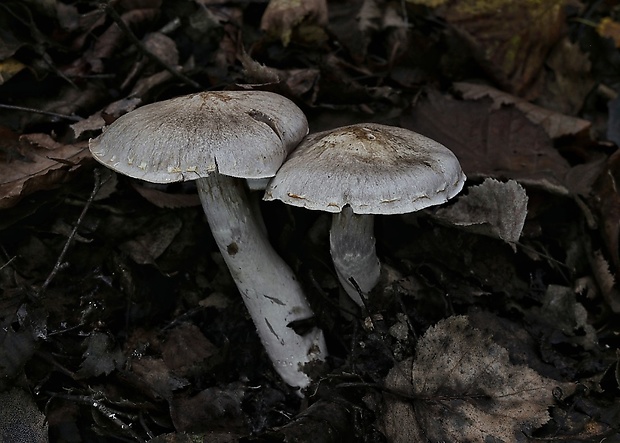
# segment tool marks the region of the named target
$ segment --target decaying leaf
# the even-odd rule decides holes
[[[102,375],[107,375],[116,369],[120,368],[125,361],[125,357],[120,349],[112,343],[112,339],[107,334],[99,332],[92,332],[86,341],[87,348],[84,354],[84,359],[77,374],[82,377],[94,377]]]
[[[549,420],[548,407],[554,403],[553,388],[562,387],[569,391],[571,386],[541,376],[529,367],[512,364],[505,349],[494,343],[490,334],[475,328],[467,316],[455,316],[442,321],[427,331],[418,343],[415,361],[411,359],[401,362],[389,372],[384,386],[394,394],[384,394],[385,409],[383,420],[386,436],[393,443],[420,441],[481,442],[515,442],[526,441],[529,433]]]
[[[5,392],[0,392],[0,442],[5,443],[10,443],[15,442],[44,443],[48,442],[48,427],[45,415],[39,411],[35,403],[30,395],[18,388]]]
[[[596,329],[587,321],[587,312],[583,305],[576,300],[576,294],[572,288],[556,285],[549,285],[543,298],[543,305],[532,309],[536,316],[544,323],[551,325],[554,331],[560,331],[568,337],[567,341],[574,345],[578,345],[582,347],[586,350],[593,350],[597,345]]]
[[[405,0],[409,3],[426,6],[432,8],[439,6],[445,3],[446,3],[447,0]]]
[[[565,20],[564,13],[565,0],[530,0],[517,2],[510,0],[481,0],[477,1],[452,1],[439,8],[438,12],[471,47],[480,65],[488,71],[502,87],[522,97],[537,79],[543,66],[549,50],[561,37]]]
[[[533,104],[523,99],[488,86],[470,83],[456,82],[453,87],[464,96],[462,97],[469,100],[477,100],[484,97],[490,97],[494,103],[494,109],[498,109],[505,105],[513,105],[518,109],[533,123],[542,127],[550,138],[555,139],[565,136],[577,134],[591,127],[591,122],[586,120],[561,114]]]
[[[548,70],[545,79],[545,85],[536,102],[545,108],[569,115],[576,115],[583,108],[585,99],[592,90],[596,83],[594,79],[590,74],[591,64],[588,54],[583,52],[578,42],[573,43],[568,37],[564,37],[552,50],[545,63]]]
[[[481,185],[469,187],[467,195],[459,197],[452,205],[437,209],[432,215],[452,225],[461,227],[468,231],[500,239],[514,246],[519,239],[526,219],[528,198],[525,189],[515,181],[501,182],[494,179],[485,179]]]
[[[207,388],[194,396],[180,395],[175,398],[170,407],[172,419],[177,431],[185,431],[198,432],[223,430],[229,433],[239,432],[243,433],[247,432],[247,426],[241,406],[245,393],[245,388],[240,384],[231,384],[223,388],[215,387]]]
[[[620,48],[620,23],[618,23],[609,17],[604,17],[599,23],[596,28],[597,33],[604,38],[608,38],[613,40],[615,46]]]
[[[0,62],[0,85],[4,84],[9,80],[15,75],[22,71],[26,66],[17,60],[13,58],[8,59]]]
[[[282,42],[285,47],[290,43],[294,28],[303,27],[304,41],[308,42],[313,41],[324,41],[327,37],[322,29],[327,23],[328,14],[326,0],[270,0],[261,20],[261,29],[271,35],[278,37]]]
[[[171,369],[175,374],[183,376],[189,375],[197,369],[202,368],[206,360],[213,356],[217,351],[217,347],[207,339],[197,326],[188,323],[184,323],[170,331],[167,340],[163,343],[162,355],[167,367]]]
[[[429,90],[426,98],[419,100],[414,107],[410,116],[401,116],[401,125],[431,138],[445,145],[456,154],[468,178],[479,178],[492,177],[500,179],[512,178],[520,182],[562,194],[569,193],[563,179],[570,168],[568,161],[561,156],[544,130],[527,119],[521,111],[514,106],[502,106],[498,110],[488,97],[477,101],[459,101],[433,90]]]
[[[121,244],[120,249],[129,255],[137,264],[153,264],[155,261],[168,247],[182,228],[182,221],[174,215],[166,214],[153,220],[144,227],[141,234],[136,237]]]
[[[169,401],[172,400],[174,392],[188,386],[191,382],[173,373],[163,360],[152,357],[143,356],[142,358],[132,360],[131,365],[132,372],[140,378],[142,382],[146,384],[156,395]]]
[[[39,190],[49,189],[60,183],[84,161],[90,157],[86,142],[80,142],[73,144],[62,144],[55,141],[48,134],[31,134],[20,137],[20,145],[15,145],[8,161],[0,162],[0,209],[11,207],[17,203],[23,197]]]

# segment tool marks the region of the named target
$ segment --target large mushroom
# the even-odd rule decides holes
[[[463,187],[465,176],[455,155],[443,145],[417,133],[398,127],[367,123],[348,126],[307,136],[290,156],[266,188],[264,199],[268,201],[276,199],[290,205],[334,213],[330,231],[330,250],[338,278],[347,293],[358,305],[363,306],[364,299],[377,283],[380,273],[380,263],[376,253],[374,233],[374,214],[398,214],[414,212],[430,206],[442,204],[457,194]]]
[[[291,325],[299,321],[310,319],[314,315],[298,281],[290,268],[274,250],[267,239],[264,224],[257,204],[252,204],[244,179],[263,179],[273,176],[289,153],[308,132],[307,121],[302,111],[291,101],[274,93],[259,91],[221,91],[197,93],[143,106],[119,118],[98,137],[89,141],[89,147],[95,159],[120,174],[154,183],[196,180],[199,196],[214,238],[241,294],[263,344],[276,370],[285,382],[294,387],[306,387],[311,380],[302,367],[307,363],[324,360],[327,354],[322,331],[316,326],[299,334]]]

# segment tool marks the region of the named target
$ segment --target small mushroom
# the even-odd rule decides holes
[[[264,346],[277,371],[285,382],[294,387],[306,387],[311,380],[302,368],[306,363],[324,360],[327,354],[322,331],[316,326],[299,335],[290,325],[314,316],[300,285],[290,268],[274,250],[267,239],[264,224],[256,201],[252,201],[243,179],[258,180],[273,176],[288,154],[308,132],[307,120],[301,110],[290,100],[273,93],[258,91],[223,91],[197,93],[147,105],[120,117],[97,138],[90,140],[89,147],[95,159],[120,174],[154,183],[196,180],[199,196],[214,238],[249,311]]]
[[[307,136],[290,156],[266,188],[264,199],[268,201],[277,199],[291,205],[334,213],[330,233],[330,251],[339,280],[348,294],[358,305],[363,306],[365,297],[377,283],[380,273],[380,264],[376,254],[374,232],[374,214],[397,214],[414,212],[430,206],[442,204],[457,194],[463,187],[465,176],[455,155],[441,144],[414,132],[398,127],[367,123],[348,126]],[[351,277],[360,289],[352,284]]]

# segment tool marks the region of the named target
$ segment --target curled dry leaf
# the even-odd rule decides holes
[[[30,134],[20,137],[19,142],[11,147],[11,152],[7,153],[7,161],[0,162],[0,209],[11,207],[17,203],[21,198],[36,191],[48,189],[64,181],[71,172],[81,165],[84,160],[91,158],[86,142],[80,142],[73,144],[66,144],[58,143],[46,134]]]
[[[74,136],[77,140],[84,132],[91,131],[100,131],[106,124],[106,119],[108,124],[112,121],[124,114],[133,110],[143,101],[139,98],[135,97],[126,98],[113,102],[106,106],[103,110],[99,111],[85,119],[78,122],[70,126],[74,133]]]
[[[493,109],[498,109],[505,105],[513,105],[524,114],[527,119],[533,123],[542,127],[550,138],[555,139],[565,136],[577,134],[590,128],[591,123],[587,120],[569,116],[558,113],[533,104],[528,101],[485,85],[462,82],[456,82],[453,87],[462,94],[463,98],[470,100],[476,100],[486,97],[490,97],[494,103]]]
[[[468,231],[500,239],[514,246],[519,239],[526,219],[528,198],[525,189],[515,181],[502,182],[487,178],[482,184],[468,188],[467,195],[459,197],[452,205],[437,209],[433,215],[443,221],[463,228]]]
[[[526,440],[526,434],[549,421],[548,407],[554,403],[554,389],[560,387],[565,393],[571,390],[570,385],[543,377],[529,367],[512,364],[505,349],[493,342],[491,335],[474,327],[467,316],[455,316],[442,321],[427,331],[418,343],[415,362],[411,358],[400,363],[391,370],[385,381],[385,387],[392,392],[384,395],[385,409],[383,418],[384,430],[389,441],[396,443],[418,441],[483,442],[518,442]]]

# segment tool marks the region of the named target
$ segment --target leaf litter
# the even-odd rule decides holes
[[[620,68],[614,25],[620,20],[610,2],[406,1],[231,2],[147,0],[76,4],[60,0],[48,2],[5,2],[0,5],[0,319],[0,387],[16,414],[0,423],[2,432],[20,427],[42,441],[430,441],[612,441],[619,438],[618,288],[617,91]],[[376,218],[376,242],[383,266],[381,280],[363,313],[345,303],[330,264],[328,220],[324,215],[262,203],[270,240],[296,271],[329,338],[330,362],[302,400],[277,378],[265,356],[207,226],[192,185],[151,186],[97,169],[86,150],[87,139],[137,106],[204,89],[265,89],[287,96],[304,108],[313,132],[365,121],[402,125],[442,142],[457,154],[469,179],[462,195],[444,207],[411,215]]]

